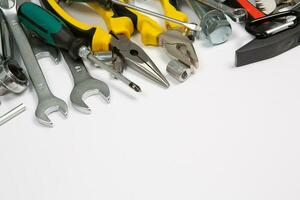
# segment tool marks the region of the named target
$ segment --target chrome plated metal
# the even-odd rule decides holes
[[[14,118],[24,112],[26,109],[25,105],[22,103],[20,104],[6,113],[0,116],[0,126],[1,126],[10,120]]]

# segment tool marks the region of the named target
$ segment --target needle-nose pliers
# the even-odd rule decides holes
[[[183,34],[184,27],[174,23],[166,21],[167,30],[165,30],[154,20],[138,11],[131,9],[129,9],[119,5],[113,4],[112,8],[119,17],[124,16],[131,18],[135,29],[139,31],[141,35],[142,42],[146,45],[161,46],[165,48],[170,55],[190,67],[194,70],[198,68],[198,58],[192,42],[187,35]],[[160,0],[162,4],[165,14],[166,15],[182,21],[187,21],[187,16],[176,8],[176,4],[171,0]]]

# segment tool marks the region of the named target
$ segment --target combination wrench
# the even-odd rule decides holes
[[[0,7],[0,9],[6,20],[9,28],[11,32],[14,37],[24,63],[32,83],[34,87],[38,97],[38,105],[35,112],[35,116],[40,123],[46,126],[52,127],[53,125],[52,121],[48,117],[49,114],[53,112],[60,111],[66,117],[68,113],[68,108],[66,103],[62,100],[53,95],[49,88],[43,73],[34,54],[27,38],[21,26],[18,21],[17,10],[17,0],[15,0],[12,6],[6,8]]]
[[[227,15],[234,21],[239,23],[244,22],[246,21],[247,17],[247,11],[243,8],[233,8],[226,5],[219,1],[213,0],[195,0],[193,1],[197,1],[213,8],[222,12]]]
[[[1,53],[0,58],[0,96],[4,95],[10,92],[18,94],[24,92],[28,86],[29,82],[26,75],[25,70],[22,69],[19,64],[14,57],[14,54],[12,44],[12,38],[9,31],[5,20],[4,20],[2,15],[0,15],[0,49]],[[0,3],[2,5],[5,1],[6,0],[2,0]]]
[[[73,106],[80,111],[89,114],[91,111],[84,101],[84,100],[90,96],[94,95],[99,94],[104,98],[106,102],[110,102],[110,92],[109,88],[106,83],[103,82],[92,77],[91,76],[88,72],[82,60],[81,59],[77,60],[72,59],[68,53],[62,49],[62,53],[66,63],[68,66],[72,74],[74,81],[74,87],[70,95],[70,99],[72,103]]]
[[[34,54],[37,60],[39,60],[45,58],[49,58],[56,64],[58,64],[60,62],[61,58],[60,53],[58,49],[52,46],[46,44],[34,35],[29,33],[28,35],[28,39],[31,46]]]

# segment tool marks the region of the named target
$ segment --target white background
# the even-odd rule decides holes
[[[164,89],[141,77],[129,69],[124,74],[141,85],[143,94],[136,94],[118,81],[112,80],[107,72],[89,67],[90,73],[108,84],[111,90],[111,101],[108,105],[98,96],[89,97],[86,101],[93,111],[91,115],[81,114],[70,105],[69,96],[73,84],[71,74],[63,62],[56,66],[48,59],[42,59],[40,63],[53,93],[69,103],[69,115],[66,120],[58,112],[49,116],[55,124],[54,128],[47,128],[39,124],[33,116],[38,101],[32,86],[21,96],[9,95],[1,97],[0,114],[5,112],[22,101],[27,107],[27,111],[15,119],[0,127],[0,200],[7,200],[139,200],[201,200],[286,200],[300,200],[300,127],[299,123],[300,109],[299,46],[275,58],[238,68],[234,67],[235,50],[250,41],[252,37],[246,33],[240,25],[232,23],[233,33],[227,43],[211,47],[207,41],[196,41],[195,46],[201,66],[196,74],[183,84],[179,84],[167,75],[172,87]],[[144,47],[145,51],[150,55],[164,73],[169,58],[162,48]],[[80,14],[78,10],[72,12],[76,16],[80,16],[83,21],[103,24],[102,20],[93,13]],[[160,3],[154,1],[142,4],[145,8],[161,11]],[[191,15],[191,22],[196,20],[190,10],[184,9]],[[141,42],[138,34],[132,38],[136,42]]]

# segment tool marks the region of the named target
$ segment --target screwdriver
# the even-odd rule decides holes
[[[128,79],[120,73],[117,72],[96,58],[87,46],[86,41],[82,38],[76,38],[63,21],[60,20],[57,16],[52,13],[33,3],[29,2],[24,2],[18,9],[18,17],[20,22],[28,29],[35,33],[46,43],[61,49],[67,50],[71,57],[76,60],[80,58],[87,59],[93,63],[99,65],[103,69],[109,72],[115,77],[126,84],[131,88],[137,92],[141,92],[141,88],[136,84]]]
[[[202,29],[199,24],[194,23],[190,23],[184,22],[168,16],[157,13],[131,4],[122,2],[118,0],[66,0],[67,3],[76,2],[90,2],[95,1],[99,3],[102,7],[108,8],[112,8],[112,4],[116,4],[122,6],[139,11],[140,12],[151,15],[155,17],[157,17],[183,26],[192,31],[198,32],[198,33],[202,31]]]

